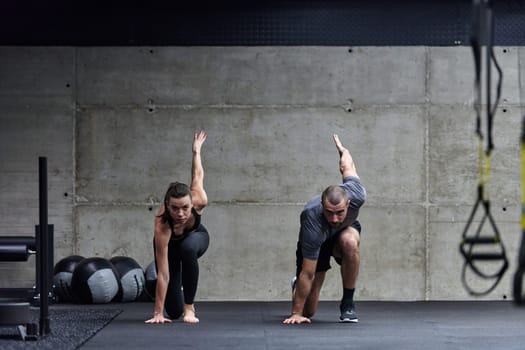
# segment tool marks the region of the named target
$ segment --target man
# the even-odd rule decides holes
[[[339,139],[338,135],[334,134],[333,138],[340,157],[339,165],[343,180],[343,185],[333,185],[326,188],[321,195],[316,196],[305,205],[300,217],[300,226],[299,240],[297,246],[297,273],[292,283],[293,293],[292,314],[282,322],[288,324],[311,323],[311,318],[316,311],[319,299],[320,291],[327,271],[330,267],[330,259],[332,255],[341,267],[341,272],[343,288],[343,295],[340,305],[340,322],[358,322],[353,299],[359,270],[359,247],[361,226],[357,220],[359,209],[365,201],[366,193],[359,179],[354,162],[348,150],[344,147]]]

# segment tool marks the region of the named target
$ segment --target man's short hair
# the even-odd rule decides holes
[[[323,204],[326,199],[330,204],[336,205],[338,204],[343,200],[348,200],[348,196],[346,190],[340,186],[338,185],[331,185],[324,190],[322,194],[321,200]]]

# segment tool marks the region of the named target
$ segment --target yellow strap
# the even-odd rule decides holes
[[[490,154],[485,154],[485,170],[484,177],[485,175],[484,184],[486,185],[484,190],[485,194],[485,198],[487,201],[489,197],[488,192],[488,185],[490,181],[491,163],[491,161]]]
[[[483,141],[481,138],[479,142],[478,153],[478,162],[479,180],[479,185],[482,186],[484,185],[483,166]]]

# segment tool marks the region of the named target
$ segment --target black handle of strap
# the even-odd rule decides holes
[[[499,243],[499,241],[496,237],[492,236],[482,236],[480,237],[467,237],[463,239],[463,244],[469,245],[486,244],[495,244]]]
[[[501,253],[473,253],[467,258],[471,261],[480,260],[503,260],[505,259],[505,255]]]
[[[499,283],[504,274],[508,268],[508,261],[503,243],[501,242],[499,232],[494,220],[490,212],[490,201],[482,199],[482,186],[478,186],[478,198],[472,210],[465,228],[462,235],[462,241],[460,245],[460,252],[464,259],[464,263],[462,273],[462,282],[466,289],[471,295],[480,296],[490,293]],[[480,291],[474,290],[469,284],[467,280],[467,270],[471,271],[481,278],[489,280],[494,280],[487,290]],[[474,234],[470,236],[466,235],[470,230],[472,224],[476,213],[480,207],[484,214]],[[476,252],[474,250],[477,245],[488,245],[490,244],[497,245],[499,251],[485,252]],[[486,272],[486,266],[479,264],[492,263],[494,262],[500,262],[500,267],[496,272],[490,273]],[[493,236],[481,236],[481,231],[487,220],[494,234]]]

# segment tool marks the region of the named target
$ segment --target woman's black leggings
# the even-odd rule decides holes
[[[196,294],[199,275],[199,269],[198,260],[206,251],[209,245],[209,234],[204,226],[200,225],[196,230],[180,241],[170,240],[168,247],[168,251],[169,273],[170,277],[165,302],[165,308],[166,312],[170,318],[175,319],[179,318],[183,312],[183,299],[185,304],[193,304],[195,295]],[[181,286],[183,290],[181,294]]]

